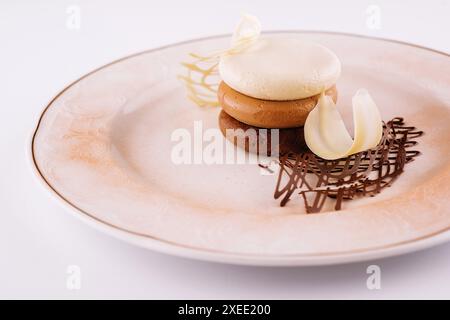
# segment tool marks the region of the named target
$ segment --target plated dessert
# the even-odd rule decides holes
[[[338,95],[337,83],[341,74],[341,62],[335,53],[319,43],[286,37],[277,39],[260,37],[260,22],[254,16],[244,16],[233,34],[231,48],[203,58],[193,53],[199,59],[192,64],[183,64],[190,70],[202,70],[196,63],[211,62],[199,84],[213,92],[210,85],[206,86],[207,76],[217,71],[221,79],[216,91],[218,104],[222,109],[219,115],[219,126],[222,133],[229,141],[249,152],[265,156],[278,156],[279,174],[275,198],[283,197],[281,207],[287,203],[294,191],[302,195],[307,212],[320,212],[327,197],[336,199],[335,210],[341,209],[343,200],[364,196],[373,196],[392,183],[403,170],[405,163],[412,161],[420,152],[406,149],[416,144],[415,139],[423,133],[405,125],[400,117],[383,124],[379,110],[367,89],[359,89],[352,98],[354,132],[352,137],[348,131],[336,104]],[[202,106],[205,102],[193,86],[192,73],[182,78],[186,83],[193,101]],[[285,173],[289,176],[285,188],[280,187]],[[313,195],[312,206],[308,194]]]
[[[219,72],[222,79],[218,91],[219,102],[224,111],[231,116],[242,122],[253,126],[265,128],[289,128],[303,126],[310,111],[315,107],[321,94],[324,93],[336,101],[337,97],[336,83],[341,71],[340,61],[333,52],[319,44],[286,38],[287,39],[259,39],[242,53],[225,55],[220,59]]]
[[[265,32],[254,38],[256,28],[250,28],[249,32],[242,32],[240,41],[230,43],[230,36],[219,36],[185,42],[146,51],[111,63],[88,74],[61,91],[43,110],[30,145],[30,159],[36,175],[49,194],[74,215],[95,228],[135,245],[171,254],[211,261],[254,265],[289,266],[334,264],[396,255],[435,245],[450,239],[449,183],[450,179],[449,145],[450,129],[450,60],[447,54],[409,44],[345,34],[297,31]],[[341,63],[341,73],[335,84],[339,99],[320,99],[307,116],[305,124],[290,128],[262,128],[256,132],[279,132],[279,144],[283,144],[281,130],[292,130],[293,145],[270,157],[258,156],[258,161],[242,165],[199,162],[180,165],[172,161],[173,149],[180,141],[171,139],[172,133],[191,136],[190,160],[196,153],[198,124],[202,126],[198,136],[206,153],[215,145],[233,148],[241,155],[256,158],[223,137],[218,119],[229,122],[224,126],[241,127],[244,123],[227,114],[220,105],[218,91],[222,79],[219,68],[221,54],[242,52],[258,39],[280,41],[285,39],[320,44],[336,54]],[[326,159],[329,139],[335,137],[333,126],[342,135],[339,147],[328,155],[332,158],[354,151],[353,146],[365,145],[365,137],[355,134],[352,121],[369,92],[383,122],[380,142],[375,147],[337,159]],[[357,120],[362,132],[378,134],[366,121]],[[307,138],[308,126],[324,129]],[[176,78],[181,74],[186,78],[190,102],[186,96],[186,86]],[[372,107],[364,102],[363,119]],[[180,66],[180,61],[186,61],[190,67]],[[295,150],[302,140],[303,150]],[[309,137],[317,140],[310,147]],[[423,136],[413,125],[426,132]],[[268,166],[265,158],[274,162]],[[244,124],[250,128],[260,127]]]
[[[281,152],[294,151],[298,152],[304,149],[306,145],[303,136],[303,127],[309,113],[316,105],[322,93],[331,97],[333,101],[337,100],[336,82],[340,74],[341,67],[340,62],[336,55],[328,49],[318,44],[305,42],[294,39],[268,39],[257,41],[242,53],[225,55],[220,59],[219,72],[222,79],[217,91],[219,103],[223,110],[219,122],[220,128],[225,135],[227,129],[242,129],[246,130],[263,128],[274,129],[280,129],[280,139],[279,148]],[[249,138],[244,141],[246,150],[251,151]],[[233,143],[239,144],[243,140],[233,139]],[[274,149],[271,144],[266,150]],[[255,141],[260,144],[259,137]]]

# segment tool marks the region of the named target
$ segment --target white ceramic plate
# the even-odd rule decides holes
[[[194,121],[202,121],[203,129],[217,128],[218,108],[199,108],[187,100],[184,88],[175,75],[181,72],[180,63],[189,52],[206,53],[229,46],[229,36],[222,36],[190,41],[140,53],[111,63],[92,72],[67,87],[53,99],[43,112],[31,143],[31,155],[36,173],[53,196],[75,215],[97,228],[119,238],[143,247],[171,254],[204,260],[251,265],[315,265],[341,263],[391,256],[431,246],[450,239],[450,160],[450,59],[447,54],[403,43],[343,34],[293,31],[264,34],[268,37],[297,37],[317,41],[331,48],[342,60],[343,74],[337,85],[339,93],[338,103],[347,122],[351,122],[350,98],[359,87],[367,88],[377,103],[385,120],[398,116],[425,132],[417,147],[422,153],[391,187],[375,197],[345,202],[342,212],[326,211],[319,214],[305,214],[302,202],[292,201],[282,209],[273,197],[276,176],[262,175],[257,165],[176,165],[171,160],[172,147],[171,132],[182,127],[193,133]]]

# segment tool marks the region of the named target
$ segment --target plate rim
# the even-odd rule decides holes
[[[53,199],[57,199],[57,203],[74,216],[97,230],[122,241],[144,248],[171,255],[205,261],[232,264],[258,266],[311,266],[340,264],[365,261],[395,256],[421,250],[450,241],[450,227],[421,237],[396,243],[371,248],[338,253],[304,254],[260,255],[255,254],[235,253],[188,246],[163,239],[130,231],[97,218],[73,204],[56,190],[46,179],[39,168],[35,158],[35,140],[44,116],[53,103],[70,88],[90,75],[110,66],[125,60],[145,54],[181,45],[226,37],[231,35],[229,33],[190,39],[145,50],[122,57],[94,69],[68,84],[54,96],[38,114],[36,124],[29,137],[26,150],[33,176],[40,182],[41,187],[47,190],[47,195]],[[417,48],[450,57],[450,53],[416,44],[398,40],[352,33],[314,30],[291,30],[272,30],[263,32],[263,34],[292,33],[312,33],[353,37],[385,42],[390,42]]]

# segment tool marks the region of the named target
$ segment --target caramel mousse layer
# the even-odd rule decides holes
[[[307,98],[295,100],[279,101],[256,99],[238,92],[230,87],[222,81],[218,87],[218,97],[220,104],[225,112],[229,115],[238,120],[249,125],[265,128],[290,128],[303,126],[309,113],[315,106],[320,96],[320,94]],[[337,91],[335,85],[324,92],[336,102],[337,98]]]

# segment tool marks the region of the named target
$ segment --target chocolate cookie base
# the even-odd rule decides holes
[[[252,126],[239,121],[232,117],[222,110],[219,115],[219,126],[222,133],[226,138],[237,146],[249,152],[270,156],[274,155],[275,150],[282,154],[289,152],[300,153],[308,150],[304,137],[304,132],[303,127],[276,129],[266,129]],[[227,135],[227,129],[238,130],[237,132],[251,133],[251,135]],[[278,139],[274,136],[275,132],[271,130],[278,130]],[[256,133],[255,140],[250,136],[254,133]],[[262,150],[260,150],[259,146],[263,146]],[[247,130],[252,129],[254,130],[247,131]],[[242,138],[237,138],[239,136]]]

